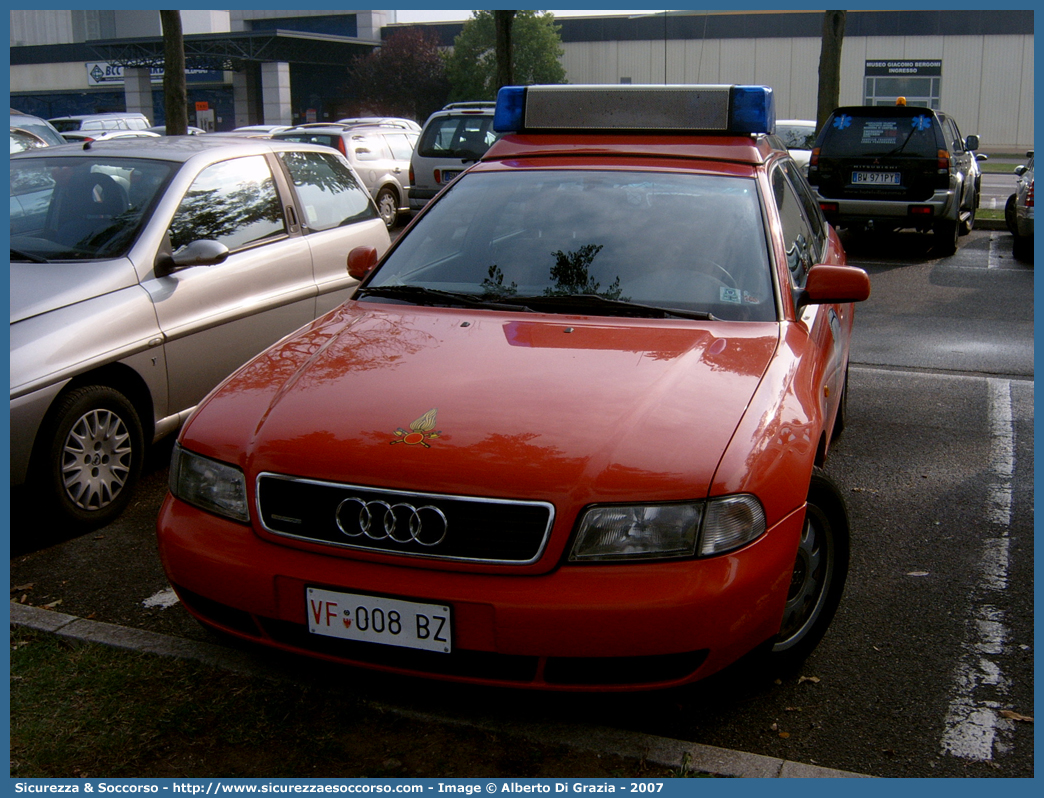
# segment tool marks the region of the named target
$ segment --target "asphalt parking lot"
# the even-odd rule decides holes
[[[848,426],[827,467],[844,488],[853,520],[853,560],[847,591],[834,625],[800,674],[782,683],[763,682],[741,669],[690,690],[641,696],[539,696],[351,674],[360,694],[413,711],[479,721],[489,713],[465,707],[495,707],[500,719],[617,729],[882,777],[1031,777],[1034,771],[1032,722],[1033,687],[1033,266],[1012,259],[1010,236],[1001,230],[977,230],[964,239],[952,258],[935,258],[927,237],[904,234],[846,243],[850,261],[870,272],[874,294],[856,311]],[[165,490],[169,442],[155,449],[134,504],[122,518],[105,528],[71,539],[35,523],[32,509],[15,493],[12,505],[11,600],[96,620],[214,644],[215,640],[170,599],[155,549],[153,523]]]

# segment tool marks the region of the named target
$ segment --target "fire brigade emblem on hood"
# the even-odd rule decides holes
[[[421,417],[412,422],[408,431],[398,427],[395,433],[397,439],[390,441],[391,444],[402,443],[409,445],[421,445],[427,448],[431,448],[427,441],[440,436],[440,431],[435,431],[437,408],[433,408]]]

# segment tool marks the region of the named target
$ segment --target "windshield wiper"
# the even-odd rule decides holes
[[[718,320],[711,313],[699,311],[688,311],[648,305],[623,300],[611,299],[595,294],[562,294],[555,295],[512,297],[514,301],[523,303],[528,307],[538,311],[543,308],[560,311],[577,310],[592,310],[601,312],[605,315],[614,315],[653,318],[663,318],[674,317],[701,320]]]
[[[911,139],[914,132],[917,129],[913,127],[901,145],[884,154],[882,157],[886,157],[901,154]]]
[[[12,260],[19,260],[37,263],[48,263],[48,260],[34,254],[13,248],[11,248],[10,251]]]
[[[487,309],[508,310],[529,312],[529,308],[524,305],[511,304],[492,298],[481,298],[466,294],[439,290],[416,285],[386,285],[361,288],[356,294],[356,298],[371,296],[403,300],[414,304],[430,306],[443,305],[451,305]]]

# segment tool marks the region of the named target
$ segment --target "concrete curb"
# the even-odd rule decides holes
[[[544,743],[551,743],[579,750],[637,759],[680,771],[701,772],[736,778],[871,778],[865,775],[651,735],[580,725],[530,723],[508,724],[491,717],[476,720],[434,715],[373,703],[375,707],[408,718],[449,725],[476,728]],[[153,632],[93,621],[54,611],[12,602],[10,608],[10,625],[54,634],[67,639],[110,646],[116,648],[195,661],[212,666],[269,678],[289,678],[289,674],[260,662],[246,653],[215,644],[184,639]]]

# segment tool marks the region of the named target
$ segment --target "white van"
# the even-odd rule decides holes
[[[152,125],[146,116],[139,113],[117,112],[110,113],[102,113],[61,117],[48,120],[60,133],[82,131],[123,130],[146,130]]]

